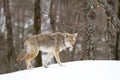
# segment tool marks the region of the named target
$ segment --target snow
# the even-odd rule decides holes
[[[48,66],[50,67],[46,68],[42,67],[36,68],[34,68],[30,70],[24,70],[11,73],[5,74],[1,74],[0,76],[0,80],[120,80],[120,61],[111,61],[113,60],[109,61],[102,60],[100,61],[101,60],[96,61],[98,60],[92,61],[93,60],[89,60],[87,61],[76,61],[63,63],[62,62],[63,66],[59,66],[58,64],[53,64]]]

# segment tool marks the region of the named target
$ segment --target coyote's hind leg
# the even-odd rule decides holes
[[[27,56],[25,61],[26,65],[26,68],[29,69],[32,67],[31,62],[36,56],[37,53],[33,52]]]

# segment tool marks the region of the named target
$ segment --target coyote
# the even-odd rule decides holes
[[[20,63],[21,61],[25,60],[26,68],[29,69],[33,66],[31,64],[30,62],[37,56],[39,51],[46,52],[48,53],[47,56],[44,66],[45,67],[47,67],[47,64],[49,59],[52,53],[54,55],[56,60],[59,65],[61,65],[61,62],[59,56],[59,52],[75,44],[77,35],[78,35],[78,33],[70,34],[71,33],[67,33],[55,32],[57,33],[46,34],[42,34],[34,35],[27,39],[24,43],[24,47],[21,52],[18,56],[17,61],[18,62]]]

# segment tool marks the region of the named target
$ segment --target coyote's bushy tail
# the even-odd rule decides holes
[[[26,50],[24,47],[18,56],[16,61],[20,63],[22,61],[25,59],[27,55]]]

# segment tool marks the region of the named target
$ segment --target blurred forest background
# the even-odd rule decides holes
[[[23,44],[26,39],[32,35],[41,33],[42,34],[46,34],[54,32],[64,32],[75,33],[75,32],[79,33],[76,44],[71,48],[69,48],[66,50],[62,51],[60,55],[62,63],[63,62],[65,62],[79,60],[120,60],[120,20],[119,22],[120,14],[120,0],[0,0],[0,74],[5,73],[16,71],[23,69],[25,69],[25,65],[24,62],[20,65],[15,66],[17,56],[20,52],[23,47]],[[40,54],[33,63],[35,63],[35,66],[42,66],[42,63],[44,59],[41,59],[41,54]],[[55,62],[54,60],[53,58],[53,62]]]

